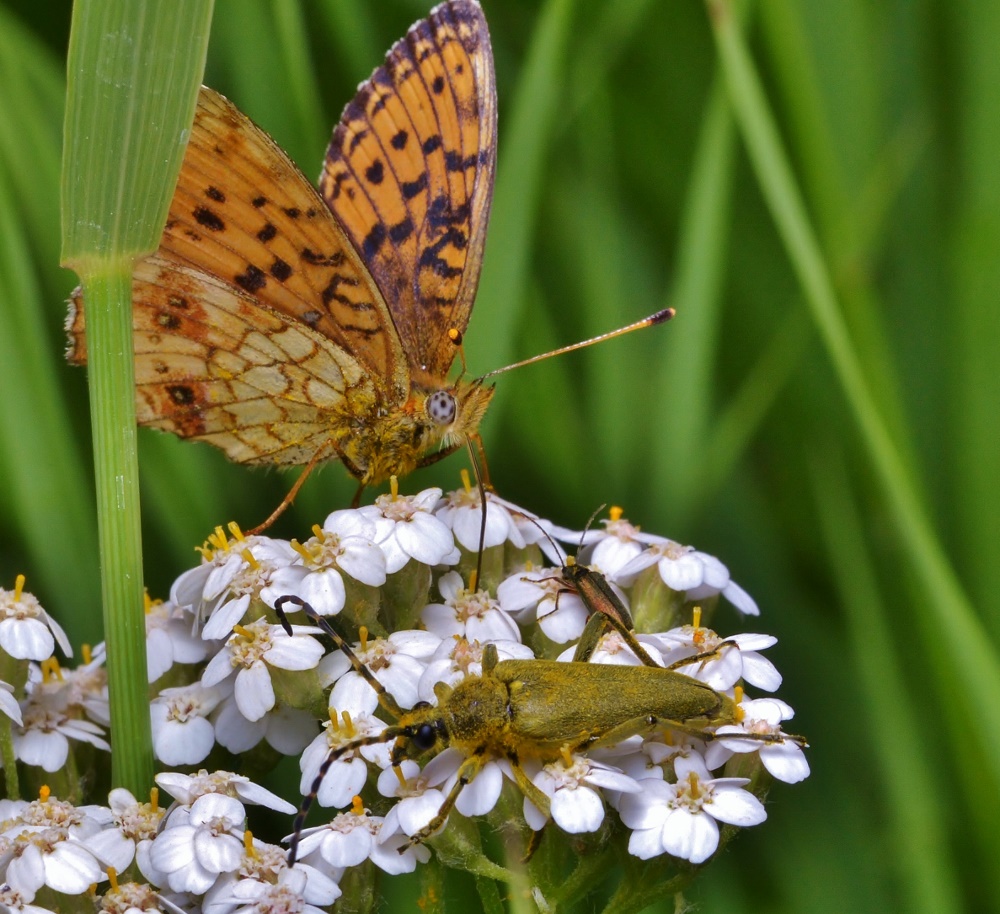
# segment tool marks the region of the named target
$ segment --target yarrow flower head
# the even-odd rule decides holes
[[[66,656],[72,656],[72,650],[64,631],[45,611],[35,596],[23,590],[25,579],[24,575],[17,575],[14,589],[10,591],[0,588],[0,648],[13,658],[41,661],[51,656],[56,642]]]
[[[380,587],[385,583],[387,572],[386,554],[375,542],[377,527],[375,521],[359,510],[352,509],[334,512],[328,516],[322,527],[314,526],[313,536],[300,544],[293,540],[291,546],[300,556],[299,562],[279,569],[271,576],[269,585],[262,590],[262,599],[271,607],[279,596],[290,594],[301,597],[321,615],[335,615],[343,609],[347,599],[347,583],[354,581],[373,587]]]
[[[387,573],[391,574],[400,570],[412,559],[427,565],[454,564],[459,560],[460,554],[451,531],[433,512],[441,497],[442,489],[430,487],[414,496],[400,496],[393,481],[393,491],[388,495],[379,496],[373,505],[358,510],[375,524],[375,541],[385,554]]]
[[[686,601],[698,601],[707,599],[721,593],[737,610],[746,615],[759,615],[759,610],[755,601],[741,587],[731,580],[728,569],[716,557],[670,540],[663,540],[651,544],[641,553],[618,569],[613,576],[614,580],[625,588],[631,586],[642,572],[655,565],[660,578],[667,587],[676,592],[683,593]]]
[[[267,910],[319,912],[335,902],[358,907],[376,872],[393,876],[440,859],[481,874],[481,852],[468,856],[480,817],[496,826],[520,807],[525,823],[552,841],[598,832],[593,847],[640,857],[676,858],[683,867],[705,863],[729,837],[718,822],[746,827],[764,820],[759,797],[771,777],[792,784],[809,774],[801,740],[782,731],[792,709],[778,698],[747,698],[743,688],[776,691],[782,678],[763,652],[776,641],[768,634],[721,634],[701,624],[699,602],[719,593],[756,609],[715,558],[637,529],[617,509],[599,530],[570,531],[487,492],[482,581],[474,580],[483,518],[479,489],[401,495],[396,486],[372,506],[333,512],[301,542],[216,530],[203,553],[204,563],[177,579],[168,602],[147,601],[147,649],[154,672],[150,709],[156,758],[170,766],[197,765],[225,750],[261,771],[284,755],[299,759],[299,793],[328,813],[288,837],[294,866],[278,846],[253,835],[254,803],[291,815],[294,805],[232,772],[161,773],[156,783],[176,800],[167,808],[119,790],[71,829],[56,824],[24,825],[20,807],[8,806],[9,830],[0,830],[0,867],[11,855],[0,899],[14,910],[29,910],[44,887],[100,884],[107,905],[154,897],[157,909],[225,914]],[[62,671],[50,658],[0,692],[0,711],[24,724],[11,732],[19,765],[67,767],[77,744],[106,751],[107,690],[100,645],[78,670]],[[684,610],[690,623],[635,632],[659,601]],[[149,885],[115,882],[108,873],[139,872]],[[568,558],[560,542],[581,546],[577,559]]]
[[[633,830],[628,851],[642,860],[666,853],[695,864],[703,863],[716,852],[719,844],[719,821],[744,827],[762,823],[767,817],[761,801],[743,787],[750,783],[746,778],[712,778],[701,756],[692,754],[676,757],[673,765],[677,781],[672,783],[654,778],[639,780],[640,791],[625,794],[621,801],[620,812],[623,823]]]

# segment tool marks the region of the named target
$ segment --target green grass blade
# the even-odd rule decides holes
[[[735,112],[759,182],[802,288],[804,295],[862,436],[911,566],[930,598],[920,606],[933,611],[941,646],[951,653],[951,671],[969,694],[1000,692],[1000,671],[995,650],[967,598],[932,527],[926,508],[897,446],[879,412],[869,381],[847,332],[828,271],[802,201],[751,58],[734,22],[729,3],[719,2],[709,7],[717,44]],[[974,736],[988,749],[990,789],[1000,789],[1000,709],[988,703],[983,709],[982,726]]]
[[[499,158],[488,245],[479,292],[467,344],[470,365],[479,370],[497,368],[514,360],[515,331],[524,307],[545,160],[550,148],[563,79],[573,8],[573,0],[548,0],[539,16],[514,97],[499,137]]]
[[[709,419],[714,407],[714,379],[720,318],[720,297],[729,227],[735,133],[723,84],[717,80],[708,101],[696,152],[689,194],[682,219],[676,274],[670,302],[679,312],[663,343],[663,362],[653,385],[666,407],[664,421],[658,426],[653,451],[652,476],[663,481],[660,506],[669,505],[681,525],[701,501],[704,491],[704,471]]]
[[[814,489],[846,618],[854,664],[867,700],[866,713],[870,734],[882,772],[883,795],[889,814],[889,843],[897,850],[892,859],[897,867],[901,910],[938,914],[963,911],[939,789],[922,747],[927,734],[922,712],[913,703],[921,700],[907,687],[894,637],[887,625],[875,573],[852,491],[852,484],[841,461],[828,455],[814,469]]]
[[[10,542],[0,557],[0,586],[11,587],[16,573],[26,573],[28,588],[63,622],[74,608],[83,621],[66,626],[72,640],[97,641],[101,636],[99,609],[86,595],[96,592],[99,562],[93,537],[65,533],[91,527],[94,508],[86,462],[60,382],[65,371],[60,310],[70,276],[57,270],[59,226],[58,222],[59,138],[64,97],[60,64],[50,50],[5,9],[0,8],[0,122],[17,127],[0,132],[0,474],[5,483],[0,498],[0,518]]]
[[[79,272],[86,292],[90,392],[97,488],[98,520],[112,724],[112,781],[139,796],[147,791],[153,773],[147,689],[133,359],[120,356],[132,352],[131,273],[133,259],[157,248],[180,166],[203,70],[212,8],[211,2],[139,6],[122,0],[81,0],[75,7],[70,43],[62,191],[63,261]]]

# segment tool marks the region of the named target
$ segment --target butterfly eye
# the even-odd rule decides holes
[[[454,397],[449,391],[439,390],[431,394],[426,401],[426,412],[433,423],[440,425],[449,425],[455,420],[457,412],[457,405]]]

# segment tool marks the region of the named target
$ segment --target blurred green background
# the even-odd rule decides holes
[[[601,502],[620,504],[635,523],[718,555],[763,608],[760,622],[720,615],[720,631],[763,630],[780,638],[771,655],[786,677],[780,694],[798,710],[794,729],[810,736],[813,776],[803,785],[772,790],[768,822],[732,844],[687,897],[705,911],[1000,911],[1000,883],[991,877],[1000,799],[1000,672],[996,657],[1000,530],[1000,167],[1000,8],[995,4],[766,0],[749,8],[742,39],[722,4],[630,0],[485,0],[496,62],[500,111],[498,176],[483,281],[466,341],[474,374],[626,323],[669,304],[680,312],[672,324],[504,376],[482,430],[498,492],[564,525],[581,525]],[[100,604],[85,372],[64,365],[63,315],[74,276],[59,268],[59,168],[69,2],[0,2],[0,586],[11,588],[18,572],[77,641],[100,638]],[[269,131],[309,176],[317,175],[331,127],[355,89],[427,5],[417,0],[217,0],[206,79]],[[213,449],[145,431],[140,435],[146,578],[152,595],[163,596],[213,526],[235,518],[246,528],[260,521],[288,490],[293,476],[236,467]],[[298,537],[353,496],[354,482],[334,463],[309,482],[274,533]],[[404,490],[458,485],[459,455],[405,481]]]

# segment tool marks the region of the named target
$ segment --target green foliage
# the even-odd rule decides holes
[[[581,524],[601,501],[622,504],[629,518],[720,556],[757,600],[774,632],[798,731],[810,735],[813,778],[793,791],[773,790],[769,822],[736,842],[689,896],[704,911],[952,911],[1000,908],[996,882],[982,878],[994,858],[992,818],[1000,788],[995,695],[1000,494],[997,437],[1000,258],[1000,174],[995,165],[1000,97],[1000,12],[988,4],[924,5],[768,1],[749,11],[744,45],[723,1],[704,6],[645,0],[484,0],[495,51],[500,102],[498,181],[481,295],[468,334],[469,369],[476,374],[673,305],[679,317],[664,327],[504,376],[483,428],[492,476],[501,494],[568,525]],[[58,268],[58,150],[68,6],[59,19],[12,0],[0,5],[0,220],[0,585],[10,587],[17,571],[76,638],[99,638],[100,605],[84,373],[60,364],[62,303],[74,280]],[[327,133],[356,87],[410,22],[428,11],[418,0],[288,5],[256,0],[217,0],[206,78],[276,136],[309,175],[318,172]],[[231,517],[249,527],[267,515],[293,482],[290,475],[232,467],[213,449],[140,432],[146,577],[154,596],[196,558],[190,547]],[[307,485],[275,534],[299,537],[354,492],[346,473],[333,464]],[[409,492],[432,482],[454,487],[462,458],[455,457],[403,483]]]

